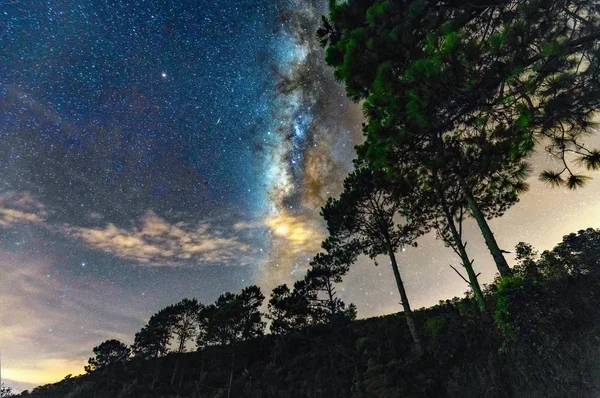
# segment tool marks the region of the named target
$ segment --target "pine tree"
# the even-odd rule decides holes
[[[348,247],[340,248],[338,244],[332,242],[335,240],[330,237],[322,245],[326,252],[317,254],[311,262],[304,279],[302,287],[306,291],[313,292],[309,295],[312,299],[309,302],[311,315],[315,323],[321,323],[328,322],[340,319],[352,320],[356,318],[356,308],[353,303],[347,307],[343,300],[337,296],[335,285],[342,282],[342,276],[346,274],[350,266],[356,259],[356,248]]]
[[[413,244],[418,236],[427,231],[428,225],[422,217],[424,213],[412,213],[413,219],[404,218],[404,224],[397,225],[396,221],[403,207],[403,199],[408,197],[393,192],[393,188],[385,183],[385,179],[377,176],[368,166],[357,162],[355,171],[344,180],[344,190],[338,199],[329,198],[321,213],[326,221],[330,235],[336,237],[340,236],[351,237],[357,242],[354,250],[358,250],[374,259],[381,254],[388,256],[394,275],[409,329],[418,353],[422,352],[421,340],[397,262],[396,253],[401,246]]]
[[[280,285],[273,289],[269,300],[267,318],[271,320],[270,329],[271,333],[279,335],[286,334],[294,330],[299,330],[307,326],[320,323],[323,316],[316,315],[315,310],[312,305],[317,299],[317,292],[311,289],[306,288],[306,283],[303,279],[295,283],[292,290],[285,284]]]
[[[229,345],[231,352],[231,367],[228,386],[228,398],[231,394],[235,360],[235,349],[238,342],[262,336],[266,325],[262,318],[260,308],[265,298],[259,287],[253,285],[244,289],[238,294],[227,292],[221,295],[214,304],[204,307],[199,314],[199,332],[197,338],[197,345],[199,349],[211,345]]]
[[[586,148],[582,140],[588,131],[600,100],[600,84],[597,61],[600,49],[599,10],[595,3],[581,0],[563,0],[493,1],[485,3],[459,2],[429,4],[421,0],[401,2],[351,0],[346,2],[330,1],[330,13],[318,33],[323,45],[327,46],[326,57],[337,78],[345,83],[349,97],[357,101],[364,100],[364,111],[367,118],[365,156],[373,168],[390,173],[408,158],[416,172],[451,174],[460,188],[470,214],[476,220],[501,276],[510,274],[510,270],[487,221],[488,216],[476,194],[478,187],[494,188],[484,183],[520,166],[539,144],[563,165],[559,171],[544,171],[539,178],[553,185],[564,185],[573,189],[584,185],[588,177],[577,173],[567,159],[572,154],[577,164],[592,170],[600,169],[600,151]]]
[[[88,359],[88,364],[84,368],[87,373],[106,368],[110,365],[124,362],[130,357],[131,351],[129,347],[117,340],[114,339],[105,341],[93,349],[95,356]]]
[[[198,324],[198,317],[203,306],[195,299],[189,299],[185,298],[173,306],[173,310],[172,333],[177,336],[178,344],[177,352],[184,352],[187,341],[194,339],[197,333]]]
[[[172,338],[175,321],[173,310],[173,306],[168,306],[152,316],[147,324],[136,334],[132,348],[134,356],[148,359],[163,356],[167,354],[169,350],[169,346]]]
[[[249,286],[237,294],[227,292],[219,296],[215,303],[204,307],[199,313],[199,331],[197,339],[197,344],[200,348],[211,345],[229,345],[260,336],[264,333],[265,324],[259,309],[265,299],[258,286]]]

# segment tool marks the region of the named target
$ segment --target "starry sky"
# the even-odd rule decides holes
[[[268,1],[242,0],[53,0],[37,1],[5,0],[0,5],[0,343],[3,379],[17,388],[28,388],[81,372],[93,346],[110,337],[131,343],[134,335],[158,309],[189,296],[209,304],[220,294],[257,283],[268,296],[271,287],[301,278],[326,232],[317,212],[328,196],[337,194],[354,156],[353,146],[360,141],[361,110],[349,102],[325,65],[314,35],[327,1],[289,0]],[[575,192],[548,189],[532,178],[532,189],[504,218],[491,222],[500,243],[507,250],[520,241],[528,241],[539,249],[551,248],[566,233],[585,227],[600,227],[600,178],[594,179],[586,189]],[[451,252],[432,236],[425,236],[418,248],[410,248],[398,255],[407,289],[415,308],[435,304],[438,300],[462,294],[468,288],[447,265],[458,263]],[[344,301],[357,303],[360,318],[400,311],[392,273],[384,260],[378,267],[361,258],[338,289]],[[467,227],[468,246],[484,282],[493,279],[494,267],[472,222]],[[551,161],[541,154],[532,159],[536,169],[546,168]],[[600,146],[597,135],[590,140]]]

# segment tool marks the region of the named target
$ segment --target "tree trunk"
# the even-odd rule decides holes
[[[407,295],[403,284],[394,252],[390,243],[388,245],[388,251],[396,282],[401,298],[401,302],[408,327],[414,342],[417,354],[421,355],[423,351],[421,342],[415,320],[414,319]]]
[[[179,341],[178,352],[179,353],[183,353],[185,349],[185,338],[180,337]]]
[[[461,254],[462,263],[467,273],[469,281],[480,310],[484,314],[487,310],[487,306],[483,296],[483,294],[477,278],[477,276],[472,266],[472,262],[469,258],[467,254],[463,243],[459,241],[457,245],[459,250]]]
[[[205,355],[205,348],[202,348],[202,352],[201,359],[202,357],[201,363],[200,378],[201,382],[204,378],[204,373]]]
[[[176,361],[173,371],[171,379],[170,386],[172,387],[176,376],[179,365],[179,362],[180,358],[177,358]]]
[[[326,281],[326,285],[327,293],[329,298],[329,302],[328,305],[330,309],[330,318],[334,316],[336,311],[334,299],[334,295],[333,288],[331,285],[331,281],[328,277]]]
[[[463,192],[465,195],[469,209],[476,221],[485,240],[485,242],[495,262],[497,268],[501,276],[503,277],[512,275],[512,272],[508,265],[508,264],[501,251],[485,217],[473,195],[471,189],[466,182],[463,177],[459,177],[460,184]]]
[[[474,294],[476,300],[482,313],[487,312],[487,307],[475,272],[472,266],[472,262],[469,258],[464,244],[454,222],[454,219],[449,210],[444,200],[443,202],[443,208],[452,236],[463,266],[468,274],[469,282]]]
[[[152,391],[154,391],[155,385],[157,382],[160,376],[160,372],[162,361],[162,359],[160,359],[156,361],[156,367],[155,372],[152,379],[151,390]]]
[[[230,374],[229,378],[228,393],[227,397],[230,398],[231,396],[231,390],[233,378],[234,371],[235,355],[235,348],[233,344],[231,345],[232,351],[232,357]]]
[[[182,385],[184,374],[185,369],[186,368],[182,369],[182,371],[180,375],[180,378],[178,386],[178,394],[180,393]]]

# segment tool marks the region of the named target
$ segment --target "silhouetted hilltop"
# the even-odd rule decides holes
[[[597,360],[600,353],[600,260],[599,230],[588,229],[568,236],[552,251],[545,252],[538,258],[528,244],[517,247],[519,261],[511,277],[499,278],[483,292],[490,311],[482,316],[475,300],[470,297],[450,300],[414,313],[423,335],[424,355],[416,354],[405,319],[399,314],[354,321],[345,320],[307,328],[281,336],[268,335],[237,344],[234,351],[230,346],[209,347],[199,352],[172,354],[149,360],[136,358],[92,373],[37,388],[29,394],[33,397],[266,397],[580,397],[594,397],[600,395],[600,365]],[[232,359],[234,364],[230,395],[228,389]]]

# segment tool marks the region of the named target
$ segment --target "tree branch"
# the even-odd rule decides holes
[[[462,279],[470,286],[471,286],[471,283],[465,278],[463,276],[456,268],[451,265],[449,265],[460,277]]]

